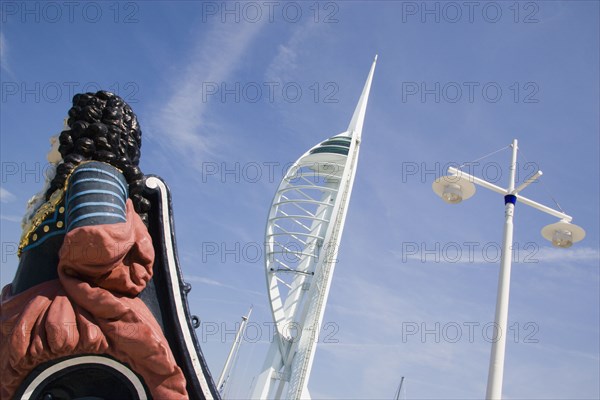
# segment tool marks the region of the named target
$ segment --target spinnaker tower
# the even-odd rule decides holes
[[[363,126],[371,84],[377,60],[376,55],[361,95],[347,130],[316,145],[301,156],[288,171],[279,186],[273,200],[268,217],[265,242],[266,246],[265,261],[267,285],[272,314],[276,329],[263,369],[256,381],[252,397],[263,399],[287,399],[310,398],[307,387],[334,270],[355,176]]]

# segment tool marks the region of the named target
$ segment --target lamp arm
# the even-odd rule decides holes
[[[486,188],[503,195],[511,194],[507,190],[481,179],[466,173],[463,171],[453,167],[449,167],[448,172],[455,175],[461,176],[478,185]],[[565,220],[565,222],[571,222],[573,218],[567,214],[558,211],[515,193],[518,201],[526,205],[530,206],[555,217]],[[528,182],[538,178],[534,175],[518,188],[519,189]]]
[[[515,189],[513,194],[516,194],[520,192],[532,183],[536,181],[539,177],[543,175],[542,171],[538,170],[534,175],[529,178],[518,187]]]
[[[569,215],[558,211],[544,205],[536,202],[532,200],[517,194],[517,200],[522,203],[526,205],[530,206],[539,210],[546,213],[561,219],[567,222],[571,222],[573,218]]]
[[[486,181],[482,179],[478,178],[463,171],[453,167],[449,167],[448,170],[449,173],[465,178],[471,182],[501,194],[504,195],[508,194],[507,190]]]

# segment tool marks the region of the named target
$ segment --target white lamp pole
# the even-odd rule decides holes
[[[513,225],[514,210],[516,197],[513,193],[515,189],[516,161],[517,161],[517,141],[515,138],[512,145],[512,158],[509,171],[509,183],[508,192],[512,194],[505,195],[505,219],[498,287],[497,300],[495,314],[495,326],[497,330],[497,335],[492,344],[486,398],[489,399],[500,399],[503,379],[504,363],[507,331],[509,298],[510,281],[512,261]]]
[[[503,189],[484,180],[465,173],[458,169],[451,167],[447,170],[451,175],[438,178],[433,184],[433,190],[445,201],[451,204],[455,204],[472,196],[476,192],[473,183],[504,195],[505,203],[505,220],[495,316],[496,337],[492,344],[486,399],[501,399],[507,330],[510,281],[512,258],[513,226],[514,209],[517,201],[559,218],[560,222],[546,226],[542,230],[542,235],[557,247],[567,248],[585,237],[585,231],[578,226],[570,223],[572,217],[559,211],[555,210],[519,195],[519,193],[543,174],[539,171],[515,189],[515,184],[518,143],[516,139],[512,143],[512,156],[509,168],[509,184],[507,189]]]

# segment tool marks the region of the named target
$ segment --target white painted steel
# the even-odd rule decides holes
[[[516,189],[513,194],[516,196],[518,201],[526,205],[530,206],[548,214],[567,221],[568,222],[572,221],[572,217],[566,214],[534,201],[519,194]],[[464,172],[453,167],[449,167],[448,172],[455,175],[458,175],[474,183],[503,195],[510,194],[507,190]]]
[[[235,361],[237,357],[242,341],[246,326],[252,313],[253,308],[252,306],[246,316],[242,316],[242,320],[231,348],[223,368],[217,384],[217,388],[221,395],[226,394],[225,389],[232,371],[234,370],[235,366]]]
[[[512,254],[513,232],[514,204],[509,201],[505,201],[505,219],[498,287],[497,299],[495,315],[495,326],[497,330],[495,339],[492,343],[492,347],[488,375],[488,383],[486,395],[486,399],[501,399],[504,367],[508,314]],[[516,166],[517,158],[517,140],[514,138],[512,146],[512,157],[509,169],[509,185],[507,191],[513,194],[515,187]]]
[[[505,356],[509,299],[512,252],[514,208],[517,201],[551,215],[561,218],[561,222],[546,226],[542,231],[542,235],[552,242],[554,233],[558,230],[568,231],[572,236],[573,242],[581,240],[585,237],[585,231],[578,226],[569,223],[573,217],[543,205],[520,195],[519,192],[524,189],[541,176],[542,172],[538,171],[515,189],[515,182],[517,162],[518,142],[514,139],[512,145],[512,156],[509,168],[509,185],[507,189],[502,188],[453,167],[448,167],[448,172],[455,177],[460,177],[459,186],[469,186],[471,182],[501,194],[505,196],[505,219],[497,299],[495,314],[495,326],[497,330],[497,336],[492,344],[488,376],[488,381],[486,393],[486,399],[501,399]],[[438,178],[433,185],[434,190],[440,197],[444,188],[444,179],[451,179],[451,176]],[[513,202],[507,195],[514,196]],[[471,189],[466,190],[470,193]]]
[[[322,321],[332,279],[353,184],[368,98],[377,58],[375,57],[362,93],[347,130],[313,147],[298,159],[282,180],[272,202],[267,222],[265,263],[267,284],[271,309],[276,328],[275,335],[262,371],[257,379],[252,398],[286,398],[290,399],[309,398],[307,386],[314,357],[318,332]],[[335,152],[348,149],[347,155]],[[346,147],[336,143],[350,143]],[[327,146],[330,140],[335,143]]]
[[[522,184],[517,187],[514,191],[516,193],[520,192],[532,183],[536,181],[536,180],[544,174],[541,170],[538,170],[534,175],[525,180]]]

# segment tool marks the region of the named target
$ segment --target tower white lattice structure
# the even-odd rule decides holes
[[[266,229],[266,276],[272,313],[276,329],[262,372],[257,378],[252,397],[256,399],[310,399],[307,387],[314,358],[319,330],[321,326],[331,284],[356,170],[362,131],[371,84],[377,59],[377,55],[371,67],[366,83],[347,130],[316,145],[300,157],[290,169],[280,184],[271,206]]]

